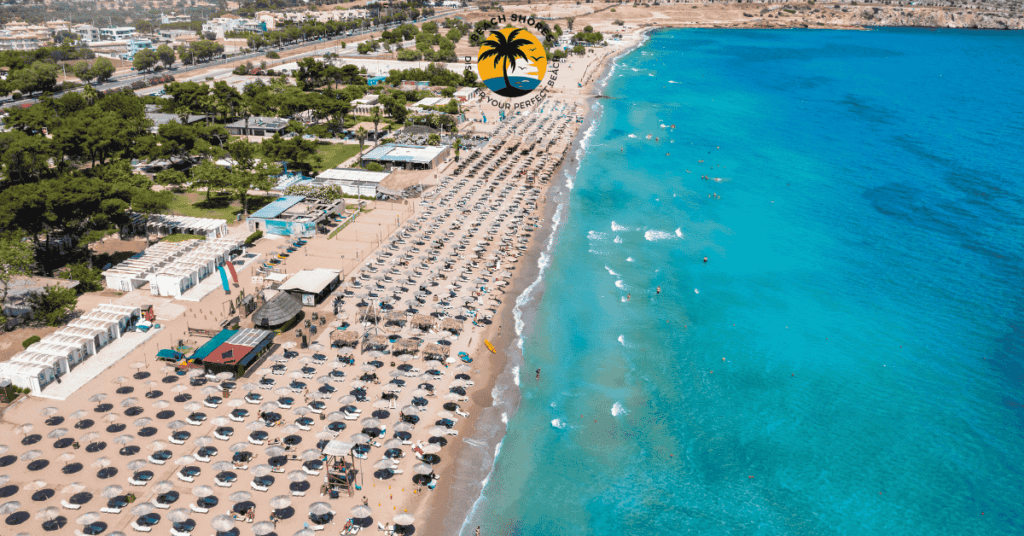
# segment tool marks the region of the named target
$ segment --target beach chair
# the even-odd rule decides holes
[[[315,470],[311,469],[305,465],[302,465],[302,471],[312,476],[317,476],[321,473],[317,470]]]
[[[183,475],[180,471],[176,473],[177,478],[182,481],[190,483],[194,482],[194,477],[190,476],[187,476]]]
[[[136,531],[141,532],[150,532],[152,531],[152,527],[141,526],[137,524],[137,522],[133,520],[131,524],[132,528]]]
[[[170,531],[173,536],[189,536],[192,534],[189,532],[183,531],[179,531],[176,527],[172,526]]]
[[[172,435],[168,437],[168,441],[173,444],[178,445],[184,445],[186,441],[177,439]]]
[[[305,491],[295,490],[291,490],[291,495],[294,496],[305,496]]]
[[[252,481],[251,482],[251,487],[256,491],[266,492],[269,488],[266,486],[261,485],[254,480]]]
[[[231,487],[233,483],[231,482],[227,482],[215,479],[215,484],[219,487]]]
[[[139,481],[129,476],[128,480],[129,484],[135,486],[144,486],[149,482],[147,481]]]
[[[220,434],[219,431],[215,430],[213,435],[216,438],[223,441],[227,441],[231,439],[231,436],[225,435]]]
[[[151,503],[155,508],[164,509],[169,509],[171,505],[170,504],[162,503],[154,499]]]
[[[66,502],[68,501],[62,500],[61,503],[62,507],[66,509],[75,510],[79,510],[81,507],[81,505],[73,504]]]
[[[209,512],[208,508],[203,508],[199,507],[194,504],[190,504],[189,506],[192,512],[199,514],[205,514]]]
[[[147,459],[148,459],[149,463],[151,463],[157,465],[163,465],[167,462],[165,460],[161,460],[150,455]]]

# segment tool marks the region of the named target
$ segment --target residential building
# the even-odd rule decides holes
[[[248,120],[242,119],[226,125],[229,134],[234,135],[265,136],[272,136],[276,133],[283,134],[288,125],[288,119],[272,117],[252,116]]]
[[[191,22],[191,17],[186,14],[177,14],[173,13],[169,14],[165,14],[161,13],[161,24],[166,24],[183,23]]]
[[[154,49],[153,44],[151,40],[147,39],[131,39],[128,43],[126,52],[120,55],[121,59],[128,61],[134,60],[134,55],[139,51],[145,49]]]
[[[87,42],[98,41],[101,39],[99,28],[89,24],[80,24],[72,26],[71,30],[73,33],[78,35],[82,40]]]
[[[127,41],[135,36],[135,27],[108,27],[100,29],[100,35],[102,40],[111,41]]]

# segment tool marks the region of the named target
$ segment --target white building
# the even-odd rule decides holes
[[[218,39],[224,38],[226,33],[237,31],[262,32],[268,31],[266,23],[256,20],[244,19],[232,17],[220,17],[209,20],[202,25],[202,33],[214,33]]]
[[[129,259],[103,272],[106,287],[124,292],[129,292],[146,284],[148,276],[173,259],[195,246],[194,241],[174,242],[161,242],[147,248],[144,252]]]
[[[191,17],[186,14],[177,14],[173,13],[169,14],[165,14],[161,13],[161,24],[169,24],[187,22],[191,22]]]
[[[79,36],[84,41],[88,42],[99,41],[101,38],[99,28],[88,24],[79,24],[72,27],[71,31]]]
[[[33,393],[38,394],[50,383],[96,353],[101,348],[133,327],[141,318],[141,311],[138,307],[104,304],[74,320],[64,327],[29,346],[26,350],[14,355],[9,361],[0,363],[0,377],[11,381],[14,385],[30,388]]]
[[[318,175],[313,182],[313,186],[339,186],[346,195],[366,196],[376,198],[378,185],[391,174],[388,172],[376,172],[355,168],[335,168],[326,170]]]
[[[135,27],[108,27],[100,29],[100,34],[101,40],[112,41],[126,41],[135,36]]]
[[[454,94],[454,98],[461,102],[467,102],[472,99],[476,98],[479,94],[479,89],[474,87],[464,87],[457,90]]]
[[[351,101],[354,108],[354,115],[369,116],[374,108],[381,108],[378,104],[379,96],[375,94],[369,94],[361,98]]]
[[[150,233],[168,235],[177,233],[201,235],[207,238],[219,238],[227,236],[228,232],[227,224],[224,219],[205,218],[171,215],[158,214],[149,216],[146,226]]]

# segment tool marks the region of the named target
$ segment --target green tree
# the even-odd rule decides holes
[[[374,129],[375,147],[378,143],[379,136],[378,133],[378,126],[381,121],[381,117],[380,108],[375,106],[371,111],[370,118],[374,125]]]
[[[77,307],[77,295],[76,290],[55,285],[46,287],[44,292],[31,295],[28,300],[33,310],[33,318],[44,325],[54,327],[61,325],[64,321]]]
[[[17,277],[31,275],[31,271],[34,260],[33,250],[30,244],[9,233],[0,238],[0,327],[6,325],[7,319],[3,312],[2,305],[6,303],[11,283]]]
[[[427,145],[435,146],[439,145],[441,140],[439,135],[437,134],[433,134],[433,133],[428,136],[427,141],[426,140]]]
[[[460,161],[459,160],[460,151],[461,145],[461,139],[457,137],[456,138],[453,143],[454,154],[456,162]]]
[[[188,181],[188,176],[182,172],[174,169],[167,169],[157,172],[154,176],[154,181],[156,184],[178,188],[183,187]]]
[[[508,68],[515,69],[516,59],[529,60],[522,48],[531,44],[530,40],[517,38],[521,30],[517,28],[511,32],[507,38],[502,32],[493,31],[490,38],[482,45],[490,47],[479,56],[480,61],[493,58],[494,67],[501,65],[505,88],[514,88],[508,76]]]
[[[94,62],[91,68],[91,72],[97,82],[101,84],[107,81],[112,77],[116,70],[112,62],[108,58],[102,57],[98,57]]]
[[[90,65],[87,61],[80,61],[75,63],[71,67],[71,72],[83,82],[88,85],[95,78],[91,70]]]
[[[29,135],[20,131],[13,131],[9,133],[0,133],[0,167],[8,184],[14,184],[39,181],[52,173],[49,161],[57,155],[53,141],[43,136]],[[10,191],[3,194],[10,195]]]
[[[566,19],[567,23],[567,27],[570,33],[571,31],[572,33],[573,26],[575,19],[574,17],[569,17]]]
[[[143,72],[151,69],[156,66],[159,61],[158,53],[151,49],[143,49],[136,53],[133,59],[133,67],[138,71]]]
[[[281,173],[277,165],[270,165],[257,161],[258,146],[245,140],[236,140],[225,147],[234,162],[228,177],[228,187],[233,191],[243,207],[243,214],[248,217],[249,190],[260,190],[266,192],[274,186],[269,177]]]
[[[376,162],[371,162],[366,165],[366,169],[369,171],[374,171],[379,172],[384,171],[384,166]]]
[[[192,187],[195,189],[205,189],[206,193],[206,200],[209,201],[213,191],[220,191],[224,189],[229,185],[228,176],[228,172],[222,167],[208,160],[205,160],[197,166],[193,167],[193,178]]]
[[[87,292],[94,292],[104,290],[103,281],[102,270],[98,268],[93,268],[86,262],[71,264],[68,271],[64,272],[63,279],[75,280],[80,283],[74,288],[78,295]]]
[[[51,91],[56,87],[56,82],[59,70],[55,64],[41,61],[36,61],[26,68],[12,71],[9,77],[10,84],[23,93],[28,94]]]
[[[360,126],[356,131],[355,134],[359,142],[360,148],[360,154],[363,150],[365,140],[369,133],[364,127]]]
[[[169,68],[173,66],[176,58],[174,50],[168,45],[164,44],[159,46],[156,51],[159,61],[163,64],[165,68]]]

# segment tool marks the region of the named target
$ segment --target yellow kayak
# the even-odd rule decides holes
[[[492,353],[496,353],[496,351],[492,344],[487,340],[485,340],[485,344],[487,347]]]

